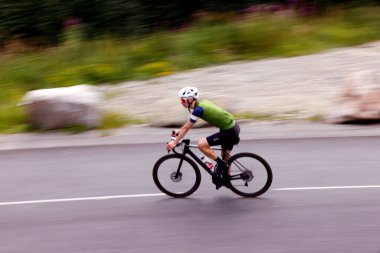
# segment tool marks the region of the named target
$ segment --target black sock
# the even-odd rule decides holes
[[[224,160],[223,160],[219,157],[217,157],[215,161],[219,164],[225,164]]]

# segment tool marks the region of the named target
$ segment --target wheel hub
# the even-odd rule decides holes
[[[171,180],[174,182],[180,182],[182,179],[182,174],[180,171],[177,175],[177,172],[173,172],[171,175]]]
[[[246,182],[250,182],[254,179],[252,178],[254,177],[252,172],[250,171],[244,171],[241,175],[241,179]]]

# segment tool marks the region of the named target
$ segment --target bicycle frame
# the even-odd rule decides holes
[[[198,150],[198,146],[196,145],[191,145],[190,143],[190,139],[185,139],[183,140],[182,140],[178,146],[184,145],[183,146],[183,150],[182,154],[185,155],[188,154],[206,171],[211,175],[212,175],[212,173],[211,171],[201,160],[194,152],[192,152],[190,148],[197,148]],[[178,167],[177,174],[182,165],[183,159],[181,159],[181,160]],[[213,150],[218,150],[222,151],[223,150],[222,148],[212,147]],[[181,154],[182,153],[177,152],[174,147],[174,149],[172,151],[177,154]]]

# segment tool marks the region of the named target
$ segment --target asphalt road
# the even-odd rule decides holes
[[[0,252],[56,253],[93,252],[289,252],[341,252],[380,253],[380,137],[357,137],[353,138],[321,138],[243,141],[235,151],[253,151],[265,157],[273,168],[274,180],[271,189],[260,198],[244,199],[225,189],[216,191],[205,173],[199,190],[187,199],[173,199],[161,194],[152,182],[151,171],[155,160],[166,153],[163,144],[148,144],[4,151],[0,152]]]

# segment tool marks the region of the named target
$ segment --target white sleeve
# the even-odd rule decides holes
[[[198,118],[198,117],[192,114],[190,116],[190,122],[194,123],[197,122]]]

